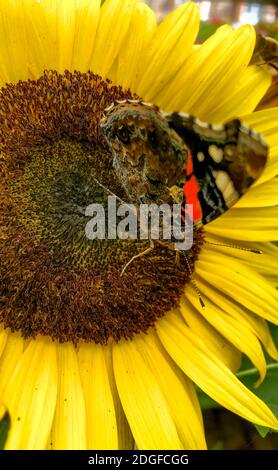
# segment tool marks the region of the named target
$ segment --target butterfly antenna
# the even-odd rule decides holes
[[[229,248],[236,249],[253,253],[258,254],[263,254],[263,251],[257,249],[244,247],[236,246],[238,245],[228,244],[216,243],[205,240],[204,241],[205,243],[216,246],[220,246]]]
[[[123,200],[114,193],[108,188],[101,183],[96,177],[92,175],[93,176],[91,176],[94,181],[103,189],[107,192],[112,195],[121,202],[124,203],[126,203]]]
[[[128,204],[122,199],[114,193],[108,188],[101,183],[97,178],[92,175],[92,179],[103,189],[111,195],[113,196],[123,204],[130,208],[133,212],[137,212],[136,211],[134,207],[134,206]]]
[[[188,272],[189,272],[192,284],[198,296],[199,300],[200,303],[203,309],[205,309],[205,304],[203,300],[202,299],[201,293],[195,280],[193,277],[193,273],[187,256],[184,253],[184,256],[188,270]]]

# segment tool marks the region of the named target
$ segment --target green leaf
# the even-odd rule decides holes
[[[0,450],[3,450],[5,445],[10,427],[10,417],[8,412],[6,412],[3,417],[0,421]]]
[[[201,22],[200,25],[199,33],[198,35],[197,42],[204,42],[209,37],[213,34],[214,34],[218,27],[221,26],[221,23],[214,24],[207,22]]]
[[[255,427],[262,438],[264,438],[271,432],[272,432],[274,431],[270,429],[272,428],[265,427],[260,425],[256,425],[255,423]]]
[[[278,347],[278,326],[270,323],[268,323],[270,331],[271,331],[271,334],[277,347]],[[278,247],[278,242],[277,245]]]
[[[202,410],[205,410],[218,408],[222,408],[222,406],[218,403],[215,401],[200,389],[198,387],[197,392],[197,394],[200,405]]]

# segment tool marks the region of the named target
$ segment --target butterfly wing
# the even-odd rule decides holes
[[[173,113],[166,116],[168,123],[183,139],[189,149],[192,156],[192,172],[188,167],[185,188],[185,204],[193,203],[197,208],[197,215],[194,219],[194,225],[207,224],[215,219],[236,203],[238,200],[261,175],[267,159],[267,146],[259,135],[243,125],[236,119],[228,122],[222,126],[213,126],[202,122],[189,115],[180,113]],[[195,190],[195,196],[191,193]]]

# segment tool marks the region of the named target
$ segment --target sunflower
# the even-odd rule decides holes
[[[199,11],[192,1],[179,6],[158,25],[152,10],[146,4],[133,0],[96,0],[4,0],[0,8],[1,58],[0,62],[1,194],[0,198],[1,218],[0,396],[10,412],[11,426],[5,449],[131,449],[136,444],[139,449],[206,449],[206,444],[201,412],[196,393],[195,384],[227,409],[256,424],[278,429],[278,422],[269,408],[239,381],[236,375],[243,352],[259,371],[258,385],[266,375],[266,362],[263,349],[277,361],[278,355],[266,321],[277,323],[277,296],[275,288],[276,247],[269,242],[277,238],[277,187],[275,182],[278,154],[277,108],[253,112],[270,85],[271,78],[267,70],[249,64],[255,44],[254,28],[247,25],[234,30],[226,24],[200,46],[193,45],[198,33]],[[268,164],[260,179],[236,206],[197,233],[188,258],[206,308],[201,308],[187,272],[178,269],[171,253],[160,248],[132,265],[124,277],[119,275],[122,266],[135,253],[142,251],[143,242],[123,240],[88,240],[84,234],[84,207],[95,201],[104,201],[105,195],[95,179],[120,196],[122,191],[113,173],[110,152],[98,126],[104,108],[117,99],[128,99],[137,96],[156,104],[166,111],[186,111],[210,123],[220,123],[236,116],[263,136],[269,145]],[[262,250],[263,255],[221,246],[227,244]]]

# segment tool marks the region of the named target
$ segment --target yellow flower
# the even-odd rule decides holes
[[[0,159],[4,182],[13,176],[13,192],[1,196],[0,207],[8,207],[1,239],[7,251],[1,266],[4,289],[0,296],[10,300],[1,308],[0,353],[0,392],[11,416],[11,428],[6,445],[6,449],[132,449],[135,442],[139,449],[205,449],[206,445],[201,413],[194,383],[226,408],[257,424],[278,429],[278,422],[269,408],[240,382],[235,373],[240,364],[241,353],[246,354],[258,370],[262,381],[267,370],[263,347],[274,360],[278,355],[265,320],[277,324],[277,294],[274,286],[277,250],[270,242],[277,239],[277,186],[275,182],[278,154],[277,108],[253,112],[270,85],[270,75],[263,69],[248,65],[254,49],[255,33],[251,25],[233,29],[224,25],[201,46],[194,46],[199,24],[199,14],[196,5],[190,2],[178,7],[158,26],[154,14],[145,4],[132,0],[106,0],[101,8],[99,0],[3,0],[0,7],[0,84],[11,83],[0,92],[1,142],[5,143]],[[259,181],[232,209],[204,229],[205,240],[220,244],[230,243],[263,250],[262,256],[197,240],[191,261],[205,305],[203,310],[186,276],[180,282],[167,254],[157,260],[157,282],[153,282],[144,301],[138,286],[145,282],[144,277],[129,277],[124,291],[117,278],[90,277],[98,268],[96,254],[90,266],[87,253],[70,232],[58,231],[55,205],[60,196],[76,195],[79,179],[86,182],[90,191],[89,166],[97,162],[101,176],[106,154],[97,128],[102,107],[118,97],[132,96],[89,74],[89,69],[168,111],[175,110],[185,111],[209,122],[218,123],[236,116],[263,135],[270,148],[267,166]],[[119,261],[118,249],[103,252],[98,244],[97,251],[106,268],[107,257]],[[49,263],[52,251],[66,263],[58,277],[55,263]],[[58,74],[48,72],[37,82],[44,70],[79,71],[85,74]],[[88,316],[88,306],[97,297],[95,317]],[[140,294],[140,316],[136,317],[135,301]],[[105,290],[106,280],[111,288]],[[74,281],[68,278],[74,272]]]

